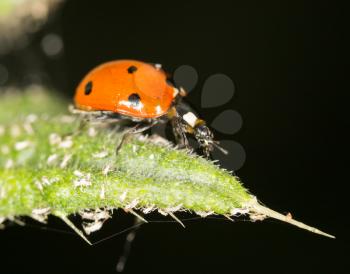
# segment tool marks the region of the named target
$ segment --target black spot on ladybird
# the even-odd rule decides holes
[[[89,95],[92,91],[93,85],[92,81],[89,81],[85,86],[85,92],[84,90],[85,94],[85,95]]]
[[[129,74],[131,74],[135,72],[136,70],[137,72],[137,67],[135,66],[130,66],[127,70]]]
[[[131,104],[135,106],[138,105],[141,99],[139,95],[136,93],[131,93],[133,94],[129,95],[128,100]]]

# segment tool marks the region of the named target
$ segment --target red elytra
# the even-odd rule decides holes
[[[165,73],[158,65],[154,65],[134,60],[119,60],[105,63],[95,68],[85,76],[77,88],[74,99],[75,105],[78,109],[89,111],[109,111],[132,117],[141,118],[155,118],[165,115],[169,110],[173,101],[179,92],[174,86],[167,82],[167,78]]]

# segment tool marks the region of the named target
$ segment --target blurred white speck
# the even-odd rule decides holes
[[[51,145],[53,145],[57,144],[61,142],[61,138],[58,134],[54,133],[51,133],[49,136],[49,141]]]
[[[5,198],[6,194],[5,188],[4,187],[0,187],[0,200],[4,198]],[[2,221],[0,216],[0,225],[3,221],[3,219]]]
[[[97,134],[97,132],[94,127],[90,127],[88,130],[88,135],[91,137],[95,137]]]
[[[81,187],[79,188],[83,187],[90,186],[92,183],[90,179],[90,174],[88,174],[84,177],[80,177],[79,179],[73,181],[74,186],[75,188],[77,187]]]
[[[1,125],[0,126],[0,136],[3,136],[5,133],[5,127]]]
[[[100,199],[105,199],[105,189],[104,185],[102,185],[100,193]]]
[[[8,159],[5,164],[5,169],[9,169],[13,167],[14,165],[14,163],[12,159]]]
[[[30,123],[34,123],[38,118],[36,114],[29,114],[26,118],[27,122]]]
[[[43,185],[41,186],[47,186],[51,185],[51,184],[59,181],[59,178],[55,177],[51,178],[49,178],[45,176],[43,176],[41,182],[39,182]]]
[[[35,181],[35,183],[34,183],[37,188],[41,191],[43,191],[43,186],[40,181]]]
[[[70,139],[65,139],[67,140],[63,140],[59,145],[60,148],[69,148],[73,145],[73,141]]]
[[[57,154],[52,154],[54,155],[50,155],[47,160],[47,164],[50,164],[48,165],[52,164],[57,160],[58,156]]]
[[[3,154],[9,154],[10,150],[10,148],[6,145],[2,145],[0,150],[2,153]]]
[[[127,191],[124,191],[120,196],[119,198],[122,203],[125,199],[127,195]]]
[[[88,235],[96,231],[100,230],[103,224],[103,222],[101,221],[94,221],[96,222],[88,223],[83,223],[83,228],[86,234]]]
[[[11,131],[10,129],[11,133],[12,138],[13,137],[17,137],[21,134],[21,130],[19,126],[18,125],[15,125],[11,126]]]
[[[27,134],[31,135],[35,132],[34,131],[30,123],[25,123],[23,126],[23,127]]]
[[[139,200],[135,199],[134,200],[130,202],[130,203],[126,205],[124,209],[128,210],[131,209],[135,208],[138,203],[138,201]]]
[[[41,42],[41,45],[44,52],[47,56],[53,57],[61,53],[63,49],[63,43],[62,39],[59,35],[51,33],[44,36],[44,37]]]
[[[103,169],[102,172],[102,174],[106,176],[107,174],[108,176],[109,171],[110,173],[111,167],[108,163]]]
[[[15,145],[15,149],[18,151],[20,151],[28,147],[29,147],[30,143],[29,141],[20,141],[22,142],[17,142]]]
[[[155,206],[153,205],[152,205],[148,207],[143,209],[143,213],[146,214],[147,214],[154,210]]]
[[[0,85],[3,85],[7,82],[9,75],[7,68],[4,65],[0,64]]]
[[[0,186],[0,199],[1,199],[5,198],[6,194],[7,194],[5,188]],[[2,222],[0,217],[0,224]]]
[[[32,214],[39,215],[44,214],[48,214],[50,211],[50,207],[46,207],[48,208],[40,208],[34,209],[32,210]]]
[[[93,154],[93,157],[96,158],[106,158],[104,157],[108,156],[108,152],[107,151],[103,151],[98,153]]]
[[[72,156],[70,153],[69,155],[65,155],[60,165],[60,168],[65,168],[67,165]]]
[[[74,175],[78,177],[82,177],[84,175],[81,171],[77,170],[76,169],[73,173]]]

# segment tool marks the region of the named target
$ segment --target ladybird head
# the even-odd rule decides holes
[[[212,132],[211,131],[206,125],[202,124],[203,125],[199,125],[194,128],[194,135],[200,145],[201,146],[205,147],[206,146],[210,147],[210,150],[212,150],[213,137],[214,137]]]
[[[207,157],[209,157],[211,152],[214,150],[214,147],[218,149],[223,153],[225,154],[229,153],[226,150],[219,146],[219,142],[215,140],[214,139],[214,135],[210,129],[203,123],[198,125],[193,129],[194,131],[194,136],[202,149],[203,149],[204,153]]]

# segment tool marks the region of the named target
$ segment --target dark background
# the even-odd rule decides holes
[[[242,115],[244,122],[241,130],[232,137],[217,133],[217,137],[238,141],[245,149],[248,158],[238,174],[247,187],[268,206],[283,213],[291,212],[295,218],[337,236],[336,240],[327,239],[273,220],[255,223],[240,221],[233,223],[223,220],[198,220],[185,222],[186,230],[174,223],[151,223],[140,227],[129,258],[125,273],[333,273],[348,273],[349,257],[349,226],[346,191],[349,180],[345,172],[349,157],[346,151],[345,129],[349,126],[346,94],[349,90],[345,80],[345,68],[348,64],[342,50],[345,37],[345,8],[334,1],[245,1],[139,1],[73,1],[67,2],[41,32],[34,37],[30,47],[20,52],[13,52],[2,59],[10,68],[10,84],[26,84],[19,65],[28,52],[41,62],[33,64],[46,75],[42,81],[70,98],[78,81],[93,67],[105,61],[130,58],[160,63],[171,72],[184,63],[193,66],[199,73],[199,82],[188,100],[200,109],[200,94],[203,83],[208,76],[218,72],[226,74],[232,78],[236,86],[235,98],[221,107],[201,110],[201,115],[209,122],[224,109],[235,109]],[[40,224],[26,227],[12,226],[0,232],[0,243],[3,254],[0,266],[0,273],[114,273],[117,260],[122,251],[125,233],[91,247],[75,235],[45,230]],[[61,34],[64,42],[64,54],[54,59],[44,58],[39,46],[42,35],[50,32]],[[96,241],[132,225],[132,219],[119,211],[102,231],[92,238]],[[67,227],[56,220],[51,220],[48,227],[68,231]],[[154,214],[150,220],[167,220]],[[185,214],[182,218],[192,217]]]

